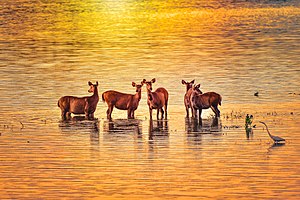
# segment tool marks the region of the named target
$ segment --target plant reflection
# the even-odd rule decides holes
[[[250,129],[249,127],[245,127],[246,135],[247,139],[250,140],[248,139],[253,139],[253,130],[250,126]]]

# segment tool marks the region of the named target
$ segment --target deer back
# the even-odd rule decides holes
[[[130,94],[127,94],[116,91],[110,90],[111,91],[107,91],[102,94],[102,98],[108,105],[113,106],[114,106],[119,109],[123,110],[127,110],[130,106],[132,99],[134,95]]]
[[[191,100],[193,105],[199,108],[206,109],[213,105],[214,106],[220,105],[221,103],[221,96],[218,94],[214,92],[207,92],[203,94],[197,94],[194,92],[193,92]]]
[[[59,99],[58,106],[67,112],[73,113],[76,114],[84,114],[84,110],[86,103],[85,98],[81,98],[72,96],[64,96]]]

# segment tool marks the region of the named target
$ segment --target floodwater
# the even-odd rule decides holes
[[[278,0],[236,1],[218,0],[202,1],[116,0],[105,1],[89,0],[85,1],[73,0],[34,1],[26,0],[2,0],[0,12],[0,193],[1,199],[205,199],[298,199],[300,195],[300,88],[300,2],[295,0],[282,1]],[[127,112],[114,109],[111,121],[106,120],[106,105],[100,101],[95,114],[96,120],[87,120],[79,116],[67,121],[61,121],[57,100],[64,95],[86,96],[88,88],[87,81],[99,81],[99,93],[112,89],[128,93],[135,93],[132,82],[138,83],[144,79],[157,78],[152,87],[165,87],[170,94],[167,120],[150,120],[146,100],[146,87],[143,88],[140,104],[135,113],[136,119],[127,121]],[[181,83],[181,79],[199,82],[203,91],[215,91],[222,95],[221,117],[217,121],[212,116],[212,111],[206,110],[202,113],[203,121],[202,128],[191,119],[185,119],[185,109],[183,103],[185,88]],[[286,145],[274,145],[259,120],[267,123],[271,133],[286,139]],[[252,114],[254,118],[252,130],[244,130],[245,114]],[[259,92],[258,98],[252,94]]]

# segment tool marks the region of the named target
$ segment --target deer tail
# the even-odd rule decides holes
[[[222,98],[220,94],[219,97],[220,95],[219,102],[220,107],[221,105]]]
[[[105,102],[104,93],[102,93],[102,101]]]

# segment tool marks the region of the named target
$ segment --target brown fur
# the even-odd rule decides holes
[[[147,103],[149,107],[150,119],[152,119],[152,111],[153,109],[157,109],[157,119],[159,119],[159,112],[161,112],[161,118],[164,118],[164,112],[165,114],[165,118],[167,118],[167,114],[168,98],[168,91],[164,88],[157,88],[154,92],[150,92],[152,91],[152,83],[156,82],[155,81],[155,78],[150,81],[143,80],[143,83],[145,83],[147,88]],[[164,111],[163,109],[164,107]]]
[[[186,110],[186,117],[189,117],[189,108],[191,108],[190,101],[190,97],[192,93],[192,88],[195,80],[190,81],[192,82],[187,82],[184,80],[182,80],[182,84],[186,86],[186,92],[184,96],[184,103]],[[197,90],[202,94],[202,91],[198,88]],[[200,83],[199,86],[200,88]]]
[[[220,117],[220,112],[218,108],[218,105],[221,105],[222,97],[217,93],[213,92],[209,92],[202,94],[200,94],[197,90],[197,86],[194,86],[192,89],[192,93],[190,99],[191,106],[192,110],[192,114],[195,119],[197,116],[197,110],[199,110],[199,119],[201,119],[201,115],[202,109],[206,109],[211,108],[217,117]],[[199,84],[199,86],[198,89],[200,86]]]
[[[85,118],[90,118],[88,117],[94,118],[94,113],[96,109],[99,99],[97,85],[98,87],[98,83],[97,81],[95,85],[90,82],[88,82],[90,89],[87,91],[94,94],[91,96],[81,97],[67,96],[61,97],[58,101],[58,106],[61,110],[61,115],[63,119],[66,119],[71,116],[71,113],[76,114],[85,114]]]
[[[139,102],[141,98],[141,91],[143,84],[142,82],[141,85],[135,84],[133,81],[132,86],[137,88],[136,89],[136,94],[127,94],[112,90],[107,91],[102,94],[102,100],[106,102],[108,106],[107,114],[107,118],[111,120],[111,115],[114,107],[121,110],[127,110],[128,112],[128,119],[133,119],[134,117],[134,111],[138,108]]]

